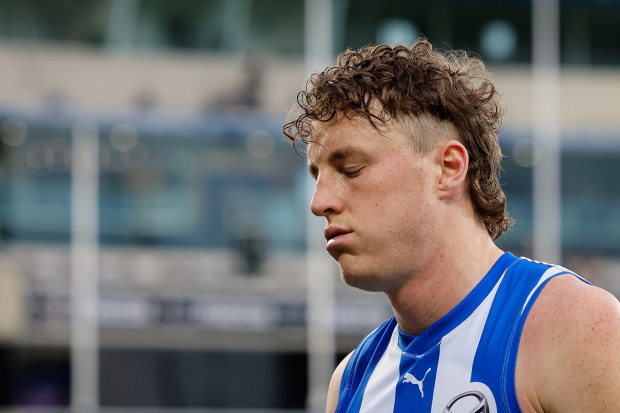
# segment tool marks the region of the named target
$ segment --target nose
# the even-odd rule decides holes
[[[320,176],[317,180],[314,192],[310,204],[310,208],[313,214],[317,216],[323,216],[325,217],[342,212],[343,206],[343,201],[342,196],[334,185],[330,183],[327,179],[323,179]]]

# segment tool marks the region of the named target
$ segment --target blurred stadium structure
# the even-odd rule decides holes
[[[99,140],[98,220],[99,350],[98,399],[105,412],[284,411],[304,411],[308,394],[306,331],[306,164],[280,135],[281,124],[305,78],[304,1],[246,0],[174,1],[158,0],[57,0],[1,0],[0,5],[0,365],[0,410],[66,412],[70,397],[71,149],[75,125],[89,124]],[[620,108],[620,1],[567,0],[560,3],[561,248],[563,263],[620,296]],[[487,61],[508,108],[501,140],[506,155],[503,178],[515,227],[499,241],[501,246],[518,254],[532,255],[532,167],[542,160],[532,148],[531,3],[526,1],[424,2],[332,0],[333,49],[355,48],[369,42],[411,42],[422,33],[441,49],[456,48],[477,52]],[[336,282],[335,329],[338,358],[350,351],[359,339],[390,314],[384,297],[355,291]]]

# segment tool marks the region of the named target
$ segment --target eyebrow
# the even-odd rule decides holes
[[[331,164],[339,160],[345,159],[354,155],[360,154],[362,152],[356,148],[350,147],[344,147],[333,152],[329,155],[328,159],[328,163]],[[318,173],[318,166],[314,163],[308,158],[309,162],[308,163],[308,169],[310,174],[315,178],[317,177]]]

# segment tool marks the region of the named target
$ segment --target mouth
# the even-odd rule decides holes
[[[335,242],[343,238],[348,234],[352,233],[352,231],[340,227],[330,226],[325,229],[324,233],[327,244],[328,247]]]

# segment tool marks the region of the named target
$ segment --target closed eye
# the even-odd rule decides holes
[[[342,172],[345,176],[349,178],[353,178],[359,176],[363,170],[364,168],[362,167],[360,168],[359,168],[351,170],[343,170]]]

